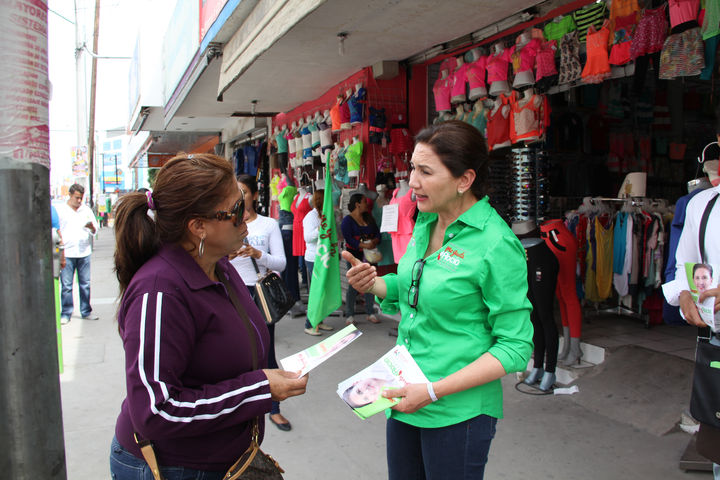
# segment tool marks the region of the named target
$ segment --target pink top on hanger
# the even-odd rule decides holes
[[[700,0],[668,0],[669,9],[670,23],[671,29],[677,25],[693,20],[697,20],[700,3]]]
[[[437,112],[449,110],[451,109],[450,99],[451,95],[451,76],[446,78],[438,78],[433,87],[433,91],[435,102],[435,107]]]
[[[536,58],[536,80],[540,80],[542,78],[554,75],[558,73],[555,61],[555,54],[557,50],[557,42],[553,40],[548,42],[543,43],[538,51]]]
[[[535,59],[541,44],[540,40],[536,38],[532,38],[528,43],[523,46],[515,45],[511,57],[513,65],[513,70],[515,74],[527,71],[532,71],[535,66]]]
[[[485,79],[486,71],[487,57],[482,56],[474,62],[470,63],[466,71],[466,79],[470,89],[486,87]]]
[[[461,96],[465,97],[466,70],[467,71],[470,64],[464,63],[451,74],[452,81],[451,82],[451,97]]]
[[[508,67],[510,62],[511,54],[513,53],[513,49],[504,49],[500,54],[487,56],[487,63],[486,67],[487,71],[487,81],[491,84],[496,81],[507,81],[508,75]]]
[[[409,190],[403,197],[396,198],[400,189],[396,188],[389,203],[392,204],[398,204],[398,223],[396,232],[390,232],[392,243],[394,259],[395,263],[398,263],[404,254],[410,241],[415,222],[413,220],[416,208],[416,202],[412,198],[412,190]]]

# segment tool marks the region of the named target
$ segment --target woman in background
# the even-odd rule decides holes
[[[245,193],[244,199],[247,216],[246,221],[248,233],[244,245],[229,256],[230,262],[236,270],[250,291],[252,297],[255,293],[255,285],[259,275],[264,275],[268,270],[281,272],[285,269],[286,261],[281,233],[277,221],[271,218],[260,215],[256,212],[257,200],[259,196],[257,182],[254,176],[243,174],[236,178],[241,188]],[[291,431],[291,424],[280,412],[279,402],[273,400],[269,418],[281,431]],[[275,351],[275,324],[267,325],[270,336],[268,363],[271,368],[278,368]],[[259,274],[255,268],[255,264],[259,270]]]

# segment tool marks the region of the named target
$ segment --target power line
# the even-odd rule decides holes
[[[53,10],[49,8],[48,7],[48,11],[54,14],[68,22],[73,25],[75,25],[75,23],[64,16]]]

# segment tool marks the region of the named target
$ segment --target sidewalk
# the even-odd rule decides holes
[[[505,419],[498,422],[497,435],[491,447],[486,479],[523,479],[528,478],[568,480],[643,479],[711,479],[711,473],[683,473],[677,463],[690,437],[675,427],[681,411],[687,408],[692,365],[686,358],[641,346],[646,333],[655,338],[666,330],[637,328],[624,342],[607,346],[605,363],[587,370],[577,381],[580,392],[570,396],[531,396],[515,390],[516,374],[504,377]],[[311,373],[307,394],[285,401],[280,408],[293,425],[292,432],[281,432],[268,422],[263,449],[274,456],[286,470],[286,480],[308,480],[340,477],[346,480],[386,478],[384,420],[381,414],[362,422],[335,394],[336,384],[368,365],[392,347],[396,338],[388,336],[393,320],[374,325],[363,322],[363,316],[358,316],[362,336],[337,356]],[[75,317],[63,330],[65,369],[61,380],[68,476],[72,480],[109,479],[108,456],[115,420],[124,396],[124,356],[115,318],[118,287],[112,268],[114,238],[112,229],[103,227],[96,242],[92,260],[92,303],[100,321],[85,321]],[[320,340],[303,333],[303,318],[281,320],[275,331],[278,359],[298,351]],[[593,318],[593,335],[608,337],[610,332],[600,332],[603,319]],[[333,318],[326,322],[340,329],[341,319]],[[616,330],[624,319],[606,321]]]

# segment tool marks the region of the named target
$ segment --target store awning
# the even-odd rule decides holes
[[[258,111],[273,112],[287,111],[309,99],[316,98],[330,87],[363,68],[384,60],[403,60],[431,48],[496,23],[542,2],[538,0],[468,0],[446,3],[429,0],[386,0],[367,2],[352,0],[280,0],[260,2],[224,48],[217,92],[217,98],[241,111],[250,110],[253,99]],[[348,34],[342,44],[342,56],[340,33]]]

